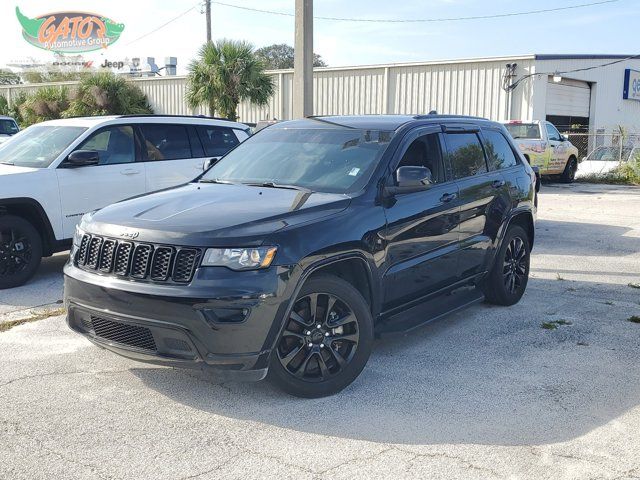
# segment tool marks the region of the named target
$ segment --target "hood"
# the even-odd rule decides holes
[[[196,246],[254,246],[262,244],[268,235],[286,227],[315,220],[345,210],[351,198],[342,194],[318,193],[307,193],[295,190],[221,184],[192,183],[183,186],[127,200],[104,208],[84,218],[81,227],[89,232],[117,238],[134,238],[138,241]]]
[[[20,174],[36,172],[41,170],[37,168],[9,165],[0,163],[0,177],[5,175]],[[1,138],[0,141],[1,143]]]

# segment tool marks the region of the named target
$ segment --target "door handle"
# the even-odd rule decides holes
[[[455,193],[446,193],[441,196],[440,201],[443,203],[447,203],[457,198],[457,194]]]
[[[128,169],[121,170],[120,173],[124,175],[135,175],[140,173],[140,170],[135,169],[131,168],[126,168]]]
[[[502,187],[507,183],[503,180],[496,180],[492,182],[492,187],[497,189]]]

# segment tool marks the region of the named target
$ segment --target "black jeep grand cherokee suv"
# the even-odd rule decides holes
[[[340,391],[358,376],[369,358],[375,333],[404,331],[482,298],[504,306],[518,302],[527,285],[536,206],[536,177],[500,124],[477,118],[428,115],[396,116],[318,117],[275,124],[244,142],[192,183],[112,205],[82,218],[65,272],[65,293],[69,326],[95,343],[127,357],[159,364],[190,367],[208,367],[257,380],[267,375],[286,392],[303,397],[325,396]]]

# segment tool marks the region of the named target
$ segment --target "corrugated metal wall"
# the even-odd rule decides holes
[[[505,64],[515,59],[509,58],[470,61],[442,62],[364,67],[332,68],[316,69],[314,73],[314,112],[319,115],[427,113],[434,109],[443,114],[477,115],[501,121],[508,117],[507,108],[508,96],[501,86]],[[159,114],[205,114],[207,109],[189,109],[184,102],[186,77],[160,77],[134,80],[148,96],[155,112]],[[241,121],[254,122],[265,119],[289,119],[292,115],[292,88],[293,72],[289,70],[271,72],[275,85],[275,93],[267,106],[258,107],[244,103],[240,105],[238,113]],[[514,96],[511,117],[516,118],[528,112],[530,107],[528,93],[523,90]],[[10,98],[20,91],[32,91],[39,86],[22,86],[0,87],[0,93]],[[529,57],[517,58],[519,75],[528,73],[533,61]]]

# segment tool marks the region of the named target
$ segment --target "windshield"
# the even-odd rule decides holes
[[[6,142],[0,146],[0,163],[35,168],[46,168],[86,129],[85,127],[55,126],[36,125],[28,128],[15,135],[11,140]]]
[[[515,139],[539,139],[541,138],[539,126],[538,124],[530,123],[519,123],[515,124],[506,124],[505,126],[511,135]]]
[[[16,123],[12,120],[8,119],[0,119],[0,135],[12,135],[17,133],[18,132],[18,128]]]
[[[365,186],[394,133],[389,131],[365,130],[345,128],[318,128],[294,129],[270,127],[251,137],[227,155],[204,175],[200,181],[218,181],[238,183],[289,185],[323,192],[344,193],[357,191]]]
[[[633,148],[627,147],[623,147],[621,150],[620,147],[600,147],[595,150],[588,156],[587,160],[598,161],[619,161],[621,160],[626,161],[630,154]]]

